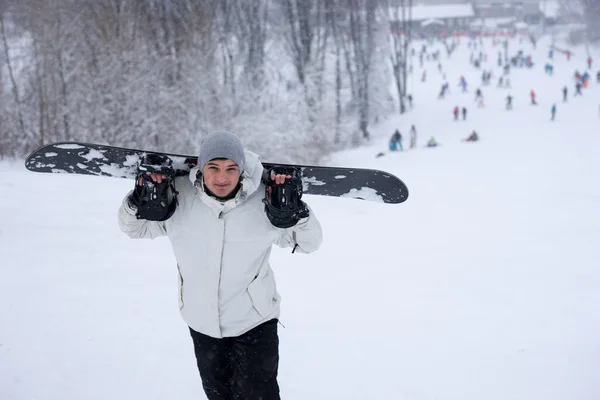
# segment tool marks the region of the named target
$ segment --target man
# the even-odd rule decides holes
[[[513,99],[511,95],[508,95],[506,98],[506,110],[512,110],[512,101]]]
[[[416,147],[417,134],[415,125],[411,125],[410,136],[410,147],[411,149]]]
[[[227,131],[208,134],[201,142],[197,166],[190,171],[189,175],[172,179],[168,175],[139,172],[134,191],[127,195],[119,211],[119,226],[131,238],[154,238],[166,235],[170,240],[177,261],[179,274],[179,305],[182,316],[189,327],[204,391],[209,400],[246,399],[280,399],[277,378],[279,357],[277,327],[280,309],[280,299],[269,260],[272,244],[293,248],[294,252],[309,253],[318,249],[322,240],[321,227],[311,210],[301,199],[301,180],[292,170],[264,172],[257,154],[244,150],[239,137]]]
[[[403,151],[402,138],[402,136],[400,132],[399,132],[397,128],[391,137],[389,143],[389,148],[391,151],[395,151],[400,150],[398,151]]]
[[[479,140],[478,133],[477,135],[476,131],[473,131],[472,134],[465,139],[464,140],[464,141],[469,142],[474,142]]]

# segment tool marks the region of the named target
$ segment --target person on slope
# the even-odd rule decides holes
[[[400,150],[398,151],[403,151],[402,140],[402,136],[400,132],[396,129],[392,136],[391,137],[389,143],[389,148],[391,151],[395,151]]]
[[[580,81],[577,81],[575,87],[575,92],[574,97],[577,96],[582,96],[582,94],[581,90],[583,85],[582,85]]]
[[[513,99],[511,95],[508,95],[506,98],[506,110],[512,110],[512,101]]]
[[[410,135],[410,148],[412,149],[416,147],[417,139],[417,134],[416,130],[415,125],[413,125],[411,126]]]
[[[475,130],[473,131],[470,136],[469,136],[463,141],[470,142],[474,142],[479,140],[479,137]]]
[[[126,235],[135,239],[168,236],[175,255],[179,277],[179,308],[192,338],[198,368],[206,397],[210,400],[235,399],[280,400],[277,378],[279,359],[278,319],[280,314],[280,299],[269,260],[272,246],[291,247],[295,253],[310,253],[318,249],[322,241],[321,227],[312,210],[301,200],[302,186],[298,171],[274,168],[265,172],[258,155],[244,149],[239,138],[232,133],[220,131],[205,136],[201,141],[197,167],[192,168],[189,175],[174,178],[164,174],[148,174],[140,170],[133,191],[127,194],[118,213],[119,227]],[[294,195],[282,199],[283,188]],[[283,200],[289,208],[281,208]]]
[[[439,145],[433,136],[431,136],[427,143],[427,147],[437,147]]]

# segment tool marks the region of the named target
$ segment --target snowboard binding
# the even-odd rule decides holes
[[[309,216],[309,210],[305,203],[301,200],[303,192],[302,175],[300,168],[288,167],[274,167],[264,171],[263,176],[263,183],[266,185],[264,203],[267,216],[273,225],[280,228],[288,228],[294,226],[301,219]],[[281,174],[289,176],[283,184],[276,184],[272,177],[277,174]]]
[[[136,214],[136,218],[154,221],[163,221],[169,219],[175,211],[177,204],[177,192],[174,185],[175,170],[169,157],[155,154],[146,154],[141,160],[136,176],[136,182],[134,191],[131,197],[131,201],[137,209]],[[162,180],[159,184],[153,180],[150,174],[159,174],[164,176]]]

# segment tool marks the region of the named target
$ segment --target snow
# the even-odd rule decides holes
[[[471,3],[467,3],[463,4],[423,4],[413,5],[411,12],[412,20],[418,21],[430,19],[468,18],[474,17],[475,15],[473,7]],[[395,15],[395,11],[391,11],[389,15]]]
[[[382,196],[378,195],[374,189],[366,187],[359,189],[351,189],[349,192],[342,195],[339,197],[368,200],[370,201],[384,203]]]
[[[539,2],[539,8],[543,15],[547,18],[557,18],[560,14],[560,10],[561,6],[559,1],[546,0]]]
[[[542,73],[549,41],[541,39],[535,52],[528,43],[510,42],[511,55],[521,48],[537,63],[533,70],[514,70],[511,75],[513,90],[482,87],[487,107],[476,108],[473,94],[482,72],[468,65],[469,51],[464,40],[450,60],[441,60],[453,92],[441,101],[436,99],[442,80],[435,61],[427,64],[428,81],[422,84],[417,61],[412,78],[415,109],[404,117],[390,118],[372,130],[376,137],[371,146],[337,154],[328,161],[333,165],[383,169],[405,180],[411,195],[403,205],[389,205],[351,199],[305,196],[324,228],[325,240],[321,249],[311,255],[291,254],[289,250],[275,249],[271,258],[282,297],[280,382],[283,399],[514,400],[597,400],[600,371],[600,120],[600,86],[593,81],[581,97],[572,98],[574,69],[585,70],[585,49],[576,47],[571,61],[555,54],[553,78]],[[129,180],[66,174],[36,174],[24,170],[23,162],[0,162],[0,243],[0,400],[204,399],[187,328],[177,312],[177,271],[168,240],[130,240],[118,230],[116,212],[133,183]],[[407,139],[411,123],[417,125],[418,149],[374,157],[387,149],[386,140],[397,127]],[[487,67],[498,77],[495,54],[501,49],[486,40]],[[452,122],[452,108],[456,105],[469,107],[468,121]],[[472,92],[463,94],[457,86],[460,75],[465,75]],[[504,112],[504,96],[514,95],[514,111]],[[476,143],[460,142],[475,129],[482,139]],[[436,149],[422,147],[432,134],[442,145]],[[529,106],[528,92],[536,89],[539,106]],[[569,85],[569,102],[562,104],[561,87]],[[550,122],[550,106],[557,103],[557,121]]]
[[[428,19],[423,21],[421,24],[421,26],[438,25],[445,25],[445,23],[441,20],[431,18],[433,19]]]

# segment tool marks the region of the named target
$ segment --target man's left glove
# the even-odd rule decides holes
[[[264,201],[266,214],[272,225],[279,228],[289,228],[295,226],[300,219],[309,217],[309,210],[307,206],[301,199],[303,191],[301,176],[301,170],[297,168],[287,167],[274,167],[264,172],[263,181],[266,187]],[[283,175],[287,177],[283,183],[277,184],[273,177],[277,175]]]

